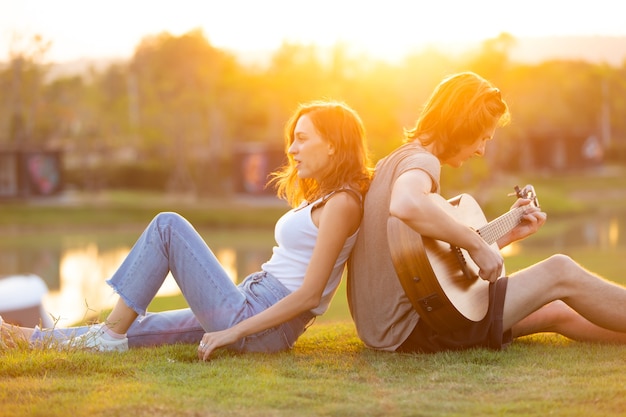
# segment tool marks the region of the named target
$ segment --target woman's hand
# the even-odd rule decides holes
[[[232,327],[221,331],[206,333],[203,336],[198,347],[198,358],[203,361],[207,360],[215,349],[235,343],[239,339]]]

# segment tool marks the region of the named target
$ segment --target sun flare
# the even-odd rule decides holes
[[[8,53],[16,33],[25,36],[39,34],[53,43],[49,55],[55,60],[104,57],[129,57],[143,37],[165,31],[178,35],[200,27],[211,43],[217,47],[238,51],[274,51],[284,42],[330,46],[341,43],[375,57],[394,58],[433,44],[480,42],[506,32],[516,37],[586,35],[625,36],[626,30],[618,3],[610,0],[596,0],[591,7],[588,1],[512,1],[476,0],[472,2],[453,0],[433,2],[408,2],[404,0],[368,1],[346,0],[319,0],[313,3],[296,3],[286,0],[235,0],[223,1],[179,0],[175,3],[161,0],[137,0],[130,2],[119,0],[80,2],[72,0],[23,0],[19,2],[0,0],[0,46]]]

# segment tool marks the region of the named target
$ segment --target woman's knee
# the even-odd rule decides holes
[[[180,221],[185,219],[181,216],[181,215],[175,212],[160,212],[154,217],[154,221],[159,223],[161,224],[166,223],[170,224],[174,222]]]
[[[184,230],[184,228],[192,228],[191,224],[181,215],[175,212],[161,212],[155,216],[153,222],[159,230],[163,230],[163,228],[170,228],[173,230]]]

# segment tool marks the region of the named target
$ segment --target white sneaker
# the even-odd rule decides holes
[[[128,350],[128,340],[126,337],[122,339],[112,339],[107,336],[103,328],[105,326],[104,322],[96,325],[91,326],[87,332],[68,341],[67,345],[74,348],[87,349],[102,352],[118,351],[123,352]]]

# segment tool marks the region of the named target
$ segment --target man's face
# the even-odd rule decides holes
[[[459,167],[466,161],[472,157],[476,156],[480,157],[484,156],[487,141],[492,139],[495,133],[496,125],[494,125],[486,129],[471,143],[462,149],[455,155],[442,162],[453,167]]]

